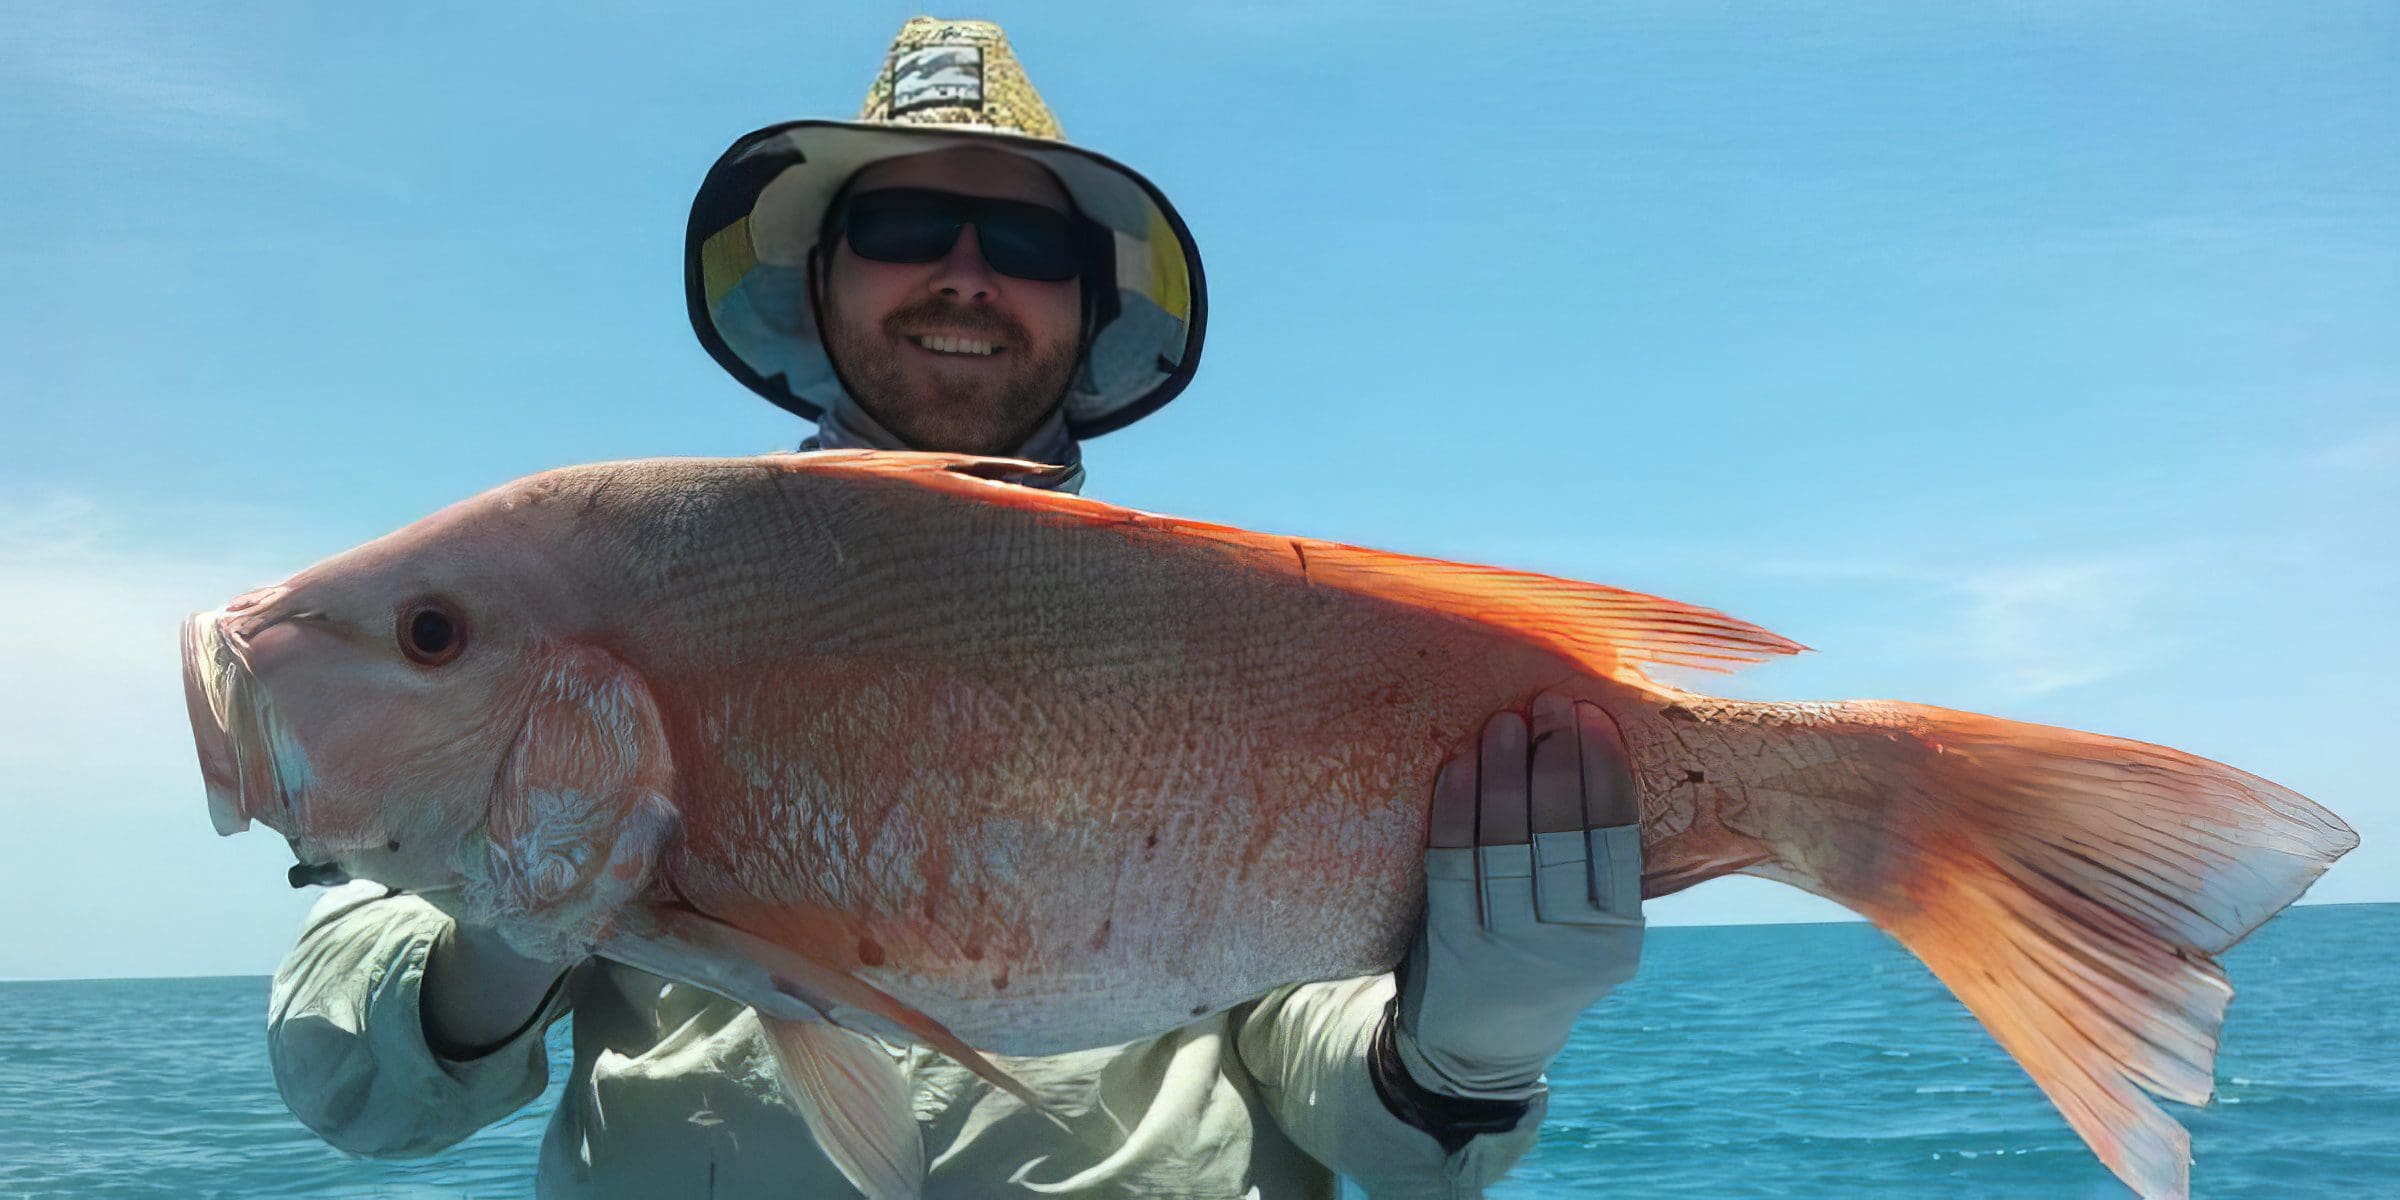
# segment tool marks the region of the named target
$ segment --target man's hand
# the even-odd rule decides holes
[[[420,1013],[428,1043],[438,1056],[463,1062],[486,1055],[522,1032],[538,1017],[556,981],[575,964],[546,962],[524,956],[509,945],[497,931],[478,925],[455,923],[437,938],[429,953],[419,996]]]
[[[1622,734],[1600,707],[1546,691],[1533,701],[1530,722],[1507,710],[1488,719],[1477,748],[1444,765],[1435,785],[1428,836],[1426,916],[1418,938],[1400,974],[1389,1047],[1412,1082],[1439,1097],[1507,1103],[1527,1101],[1583,1010],[1635,973],[1643,930],[1638,804]]]

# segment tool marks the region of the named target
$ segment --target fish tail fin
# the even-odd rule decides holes
[[[2199,1105],[2211,1097],[2218,1035],[2232,990],[2214,958],[2302,894],[2325,867],[2357,844],[2356,834],[2328,811],[2275,783],[2190,754],[2139,742],[1918,705],[1858,701],[1824,709],[1832,719],[1810,732],[1834,738],[1841,764],[1821,777],[1847,779],[1815,797],[1881,827],[1866,850],[1817,838],[1751,870],[1826,896],[1871,918],[1927,964],[2027,1072],[2108,1167],[2144,1197],[2183,1197],[2188,1191],[2189,1136],[2150,1096]]]

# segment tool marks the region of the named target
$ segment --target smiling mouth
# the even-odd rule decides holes
[[[990,357],[1000,353],[1006,348],[998,343],[974,338],[932,335],[912,335],[907,339],[920,348],[932,353],[960,357]]]

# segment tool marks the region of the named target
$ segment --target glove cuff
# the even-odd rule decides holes
[[[1447,1155],[1454,1155],[1477,1135],[1510,1131],[1523,1121],[1531,1107],[1531,1100],[1457,1097],[1433,1091],[1420,1084],[1405,1064],[1397,1038],[1399,1022],[1398,999],[1395,995],[1378,1024],[1366,1055],[1369,1078],[1386,1108],[1401,1121],[1432,1136]]]

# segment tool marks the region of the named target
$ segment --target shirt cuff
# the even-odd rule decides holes
[[[1394,992],[1390,975],[1281,988],[1245,1010],[1236,1025],[1238,1056],[1259,1087],[1262,1100],[1282,1130],[1302,1151],[1359,1185],[1374,1200],[1459,1200],[1477,1196],[1532,1148],[1546,1105],[1546,1090],[1523,1102],[1519,1120],[1508,1128],[1469,1133],[1461,1145],[1446,1146],[1434,1134],[1398,1115],[1373,1078],[1373,1045]]]
[[[318,904],[275,978],[270,999],[267,1048],[276,1083],[293,1115],[329,1143],[350,1153],[378,1157],[414,1157],[438,1152],[539,1096],[547,1082],[548,1064],[542,1029],[564,1009],[565,992],[556,989],[535,1020],[515,1038],[470,1061],[438,1058],[425,1039],[419,1000],[426,958],[450,918],[419,898],[362,882],[337,889]]]
[[[1477,1135],[1508,1132],[1520,1125],[1532,1108],[1532,1100],[1457,1097],[1424,1088],[1407,1068],[1396,1043],[1398,1013],[1396,996],[1385,1008],[1366,1053],[1366,1070],[1379,1098],[1394,1116],[1435,1138],[1446,1154],[1457,1154]]]

